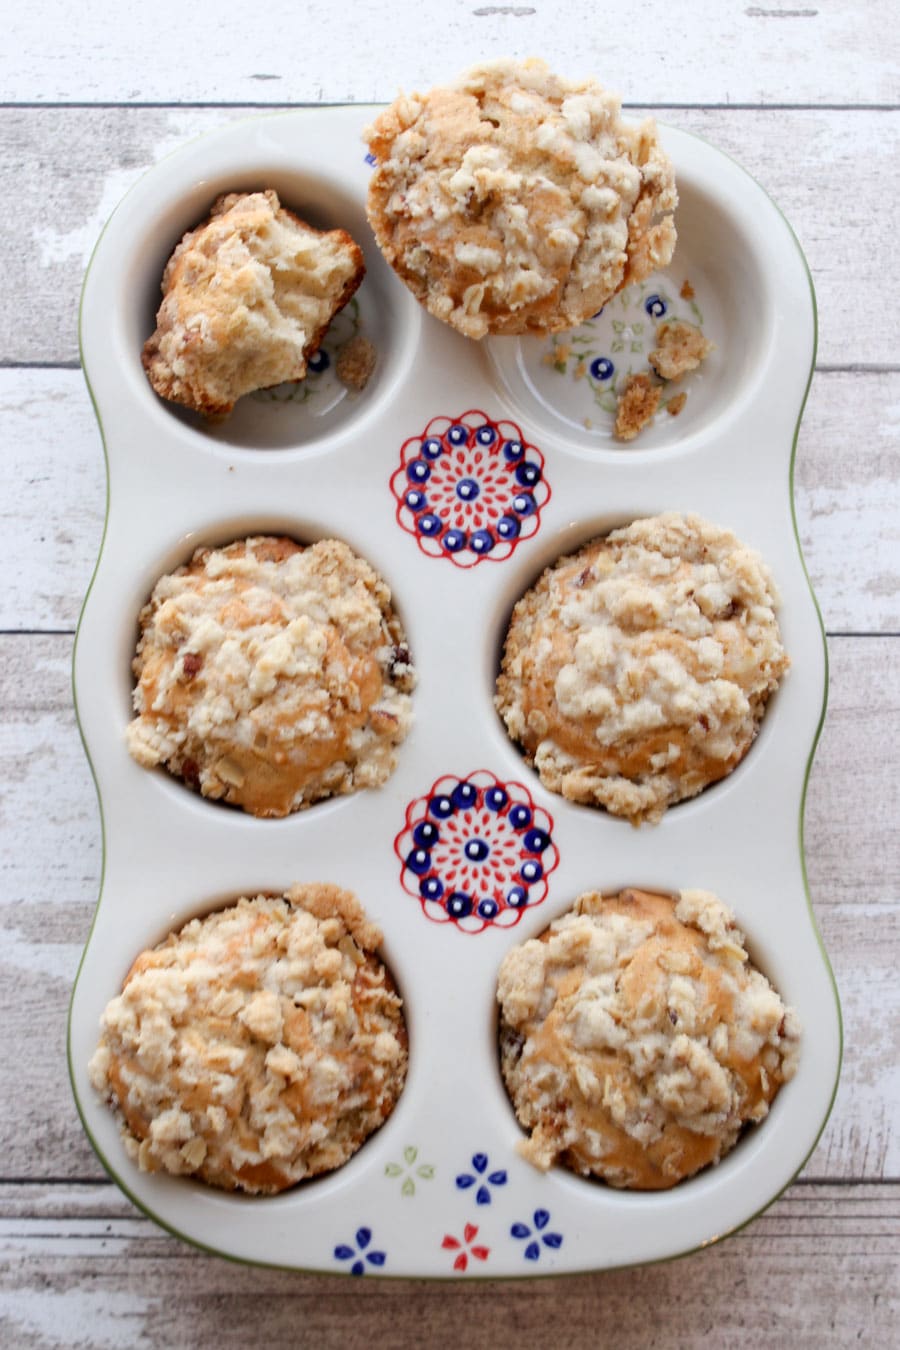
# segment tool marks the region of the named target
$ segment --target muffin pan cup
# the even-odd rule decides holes
[[[662,418],[631,448],[614,444],[607,427],[568,423],[517,374],[534,367],[533,338],[470,342],[425,314],[381,260],[363,217],[368,168],[360,132],[373,110],[358,107],[305,110],[234,125],[188,146],[153,169],[122,202],[98,243],[85,284],[81,315],[82,358],[106,448],[109,499],[104,543],[79,626],[74,665],[77,713],[100,796],[104,843],[102,891],[72,997],[68,1049],[74,1093],[87,1134],[113,1179],[155,1221],[196,1245],[246,1261],[349,1274],[420,1276],[520,1276],[604,1268],[667,1258],[709,1243],[747,1222],[791,1181],[812,1150],[829,1112],[840,1064],[840,1015],[832,976],[810,912],[801,847],[806,779],[825,706],[826,660],[822,629],[796,538],[791,495],[793,448],[816,348],[814,301],[808,272],[793,233],[765,193],[731,161],[697,138],[663,127],[682,197],[680,246],[717,347],[681,418]],[[141,1173],[125,1153],[113,1115],[91,1089],[87,1072],[102,1012],[139,952],[191,918],[245,894],[281,891],[296,881],[329,881],[353,890],[384,933],[383,953],[404,998],[411,1046],[407,1085],[391,1118],[342,1169],[270,1199],[227,1194],[186,1179]],[[499,1076],[495,995],[497,969],[508,948],[541,931],[585,890],[615,891],[629,884],[659,890],[711,889],[733,909],[753,958],[803,1021],[800,1067],[763,1122],[719,1165],[664,1193],[620,1192],[562,1170],[538,1173],[515,1150],[522,1136]],[[730,529],[768,561],[783,597],[779,620],[793,667],[772,700],[750,753],[729,778],[642,828],[548,793],[508,739],[491,700],[509,610],[546,564],[607,529],[666,509],[697,513]],[[194,795],[164,772],[142,770],[126,752],[137,615],[159,575],[188,560],[196,546],[281,531],[303,542],[336,535],[369,561],[390,586],[418,671],[414,725],[387,784],[277,820],[259,820]],[[378,368],[370,385],[318,419],[308,404],[243,399],[239,423],[205,427],[156,399],[139,365],[165,261],[183,231],[201,220],[219,191],[270,186],[313,223],[345,226],[362,246],[369,271],[359,297],[363,330],[377,342]],[[478,557],[471,542],[452,554],[422,532],[402,499],[425,440],[454,426],[495,428],[491,454],[458,461],[458,474],[483,475],[513,433],[520,431],[521,461],[541,468],[516,536]],[[408,859],[409,831],[445,798],[456,851],[479,829],[465,798],[480,791],[482,823],[515,869],[529,862],[526,905],[491,916],[455,914],[419,895]],[[509,813],[485,814],[484,795],[493,784],[549,830],[550,847],[531,852]],[[454,462],[446,447],[443,489]],[[669,273],[679,285],[679,250]]]

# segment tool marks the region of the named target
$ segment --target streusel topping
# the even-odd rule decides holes
[[[558,1161],[621,1188],[666,1189],[726,1155],[747,1125],[763,1120],[777,1091],[797,1070],[800,1022],[749,959],[743,936],[725,905],[707,891],[683,891],[678,898],[628,889],[612,897],[588,892],[542,936],[511,950],[502,963],[498,984],[503,1075],[520,1122],[530,1133],[520,1151],[542,1170]]]
[[[448,87],[398,98],[365,133],[377,162],[369,190],[368,216],[385,257],[429,311],[474,339],[490,333],[554,332],[574,327],[598,311],[621,288],[668,264],[676,242],[672,213],[677,202],[672,166],[660,146],[652,120],[633,127],[620,119],[620,100],[592,80],[573,82],[555,76],[541,60],[504,60],[477,66]]]
[[[328,796],[381,785],[394,769],[397,748],[410,729],[415,676],[402,629],[391,607],[390,591],[369,565],[339,540],[322,540],[304,549],[289,539],[260,536],[219,548],[198,550],[189,564],[160,579],[140,616],[141,634],[134,663],[136,716],[127,729],[128,750],[146,768],[162,764],[208,797],[227,801],[259,816],[282,816]]]
[[[404,1087],[408,1041],[399,997],[375,950],[382,938],[353,895],[328,884],[294,886],[282,897],[259,895],[191,923],[136,959],[122,989],[103,1012],[100,1042],[89,1066],[92,1085],[119,1113],[125,1146],[142,1170],[194,1175],[215,1186],[257,1193],[277,1192],[305,1178],[341,1166],[386,1119]]]
[[[775,613],[778,595],[767,565],[731,533],[696,517],[671,513],[635,521],[552,565],[513,609],[495,701],[512,738],[521,745],[547,787],[572,800],[600,805],[637,823],[658,820],[670,804],[692,796],[730,772],[751,747],[768,700],[788,666]]]

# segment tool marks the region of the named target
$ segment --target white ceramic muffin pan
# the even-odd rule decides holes
[[[108,455],[109,505],[103,548],[80,623],[74,669],[77,711],[101,800],[105,854],[101,895],[72,999],[69,1048],[74,1094],[92,1144],[121,1188],[160,1224],[197,1245],[244,1260],[329,1272],[417,1276],[520,1276],[611,1267],[666,1258],[709,1243],[750,1220],[792,1180],[816,1143],[836,1089],[841,1040],[837,992],[809,910],[802,849],[802,801],[826,697],[824,638],[797,541],[790,494],[793,447],[814,358],[815,318],[810,278],[795,237],[766,194],[730,159],[685,132],[662,129],[680,186],[679,243],[669,271],[612,302],[571,341],[506,338],[475,344],[424,313],[380,258],[364,216],[368,166],[360,134],[371,108],[310,109],[241,123],[189,145],[151,171],[123,201],[99,241],[85,285],[81,318],[83,360]],[[126,1155],[111,1111],[95,1096],[86,1074],[102,1012],[139,952],[194,916],[237,897],[322,879],[352,889],[384,933],[383,951],[404,996],[411,1047],[407,1086],[392,1117],[341,1170],[271,1199],[225,1194],[188,1179],[142,1174]],[[541,1175],[517,1155],[520,1133],[497,1068],[495,980],[503,954],[565,912],[582,890],[709,888],[732,906],[755,960],[803,1020],[802,1063],[765,1120],[719,1165],[665,1193],[623,1193],[556,1168]],[[698,513],[729,528],[768,560],[782,592],[781,631],[793,664],[747,758],[729,778],[642,829],[548,793],[508,739],[491,701],[499,654],[510,608],[548,562],[612,527],[668,509]],[[414,726],[388,784],[278,820],[259,820],[197,796],[164,772],[142,770],[126,752],[137,614],[159,575],[188,560],[195,547],[262,531],[346,539],[389,583],[418,669]],[[140,365],[141,346],[153,329],[163,265],[182,233],[202,220],[220,191],[268,187],[315,225],[346,227],[364,248],[368,276],[307,384],[244,398],[231,419],[214,428],[154,396]],[[629,447],[612,440],[609,390],[623,370],[644,368],[654,325],[667,312],[700,322],[717,349],[686,385],[688,402],[678,418],[665,412]],[[333,378],[333,346],[358,327],[378,346],[378,367],[366,390],[351,395]],[[414,828],[427,817],[442,831],[428,863],[415,851]],[[473,837],[489,845],[486,860],[464,854]]]

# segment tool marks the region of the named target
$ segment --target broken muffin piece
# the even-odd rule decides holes
[[[618,398],[616,421],[614,427],[614,433],[619,440],[629,441],[634,439],[644,427],[653,421],[659,405],[661,394],[661,387],[652,383],[650,376],[644,372],[630,376]]]
[[[157,315],[157,328],[143,348],[142,362],[154,390],[161,396],[212,418],[228,415],[240,397],[255,390],[303,378],[335,314],[349,301],[365,275],[362,251],[345,230],[318,231],[281,206],[276,191],[225,194],[215,202],[208,220],[184,236],[165,267],[162,283],[163,300]]]
[[[675,381],[697,368],[713,349],[714,344],[704,337],[700,329],[684,321],[671,321],[660,325],[657,330],[657,347],[649,353],[648,361],[657,375],[667,381]]]

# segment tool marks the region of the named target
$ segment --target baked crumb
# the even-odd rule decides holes
[[[661,399],[661,387],[653,383],[647,373],[638,373],[629,377],[618,397],[616,420],[614,426],[614,433],[617,438],[624,441],[632,441],[642,429],[653,421]]]
[[[376,951],[382,939],[354,895],[329,884],[294,885],[284,896],[256,895],[190,923],[135,960],[120,994],[109,1003],[102,1017],[100,1041],[88,1067],[92,1085],[119,1115],[125,1148],[142,1170],[193,1175],[213,1186],[269,1195],[342,1165],[386,1119],[403,1089],[407,1063],[407,1036],[401,1001]]]
[[[680,290],[680,295],[682,299],[689,301],[695,298],[695,291],[689,280],[685,279]]]
[[[338,378],[348,387],[360,391],[366,387],[375,368],[377,352],[373,343],[362,334],[355,334],[338,350],[335,368]]]
[[[365,272],[361,250],[344,230],[318,231],[281,206],[277,193],[269,191],[225,194],[214,203],[209,220],[184,235],[165,267],[156,330],[143,348],[142,361],[153,389],[162,397],[214,418],[229,414],[240,396],[306,376],[308,358],[317,350],[332,318],[351,299]]]
[[[685,374],[696,369],[713,349],[713,345],[696,326],[682,321],[665,322],[658,327],[656,335],[658,345],[648,356],[649,363],[659,377],[667,381],[677,381]]]
[[[679,415],[685,406],[687,399],[687,393],[682,391],[671,399],[666,405],[666,409],[670,416],[675,417]]]
[[[498,977],[502,1073],[519,1121],[529,1133],[519,1152],[542,1171],[559,1161],[580,1174],[596,1176],[612,1186],[643,1190],[668,1188],[723,1158],[748,1124],[763,1121],[777,1092],[796,1073],[800,1033],[798,1018],[749,960],[743,936],[726,906],[708,891],[683,891],[678,897],[629,889],[611,897],[588,891],[543,934],[508,951]]]

